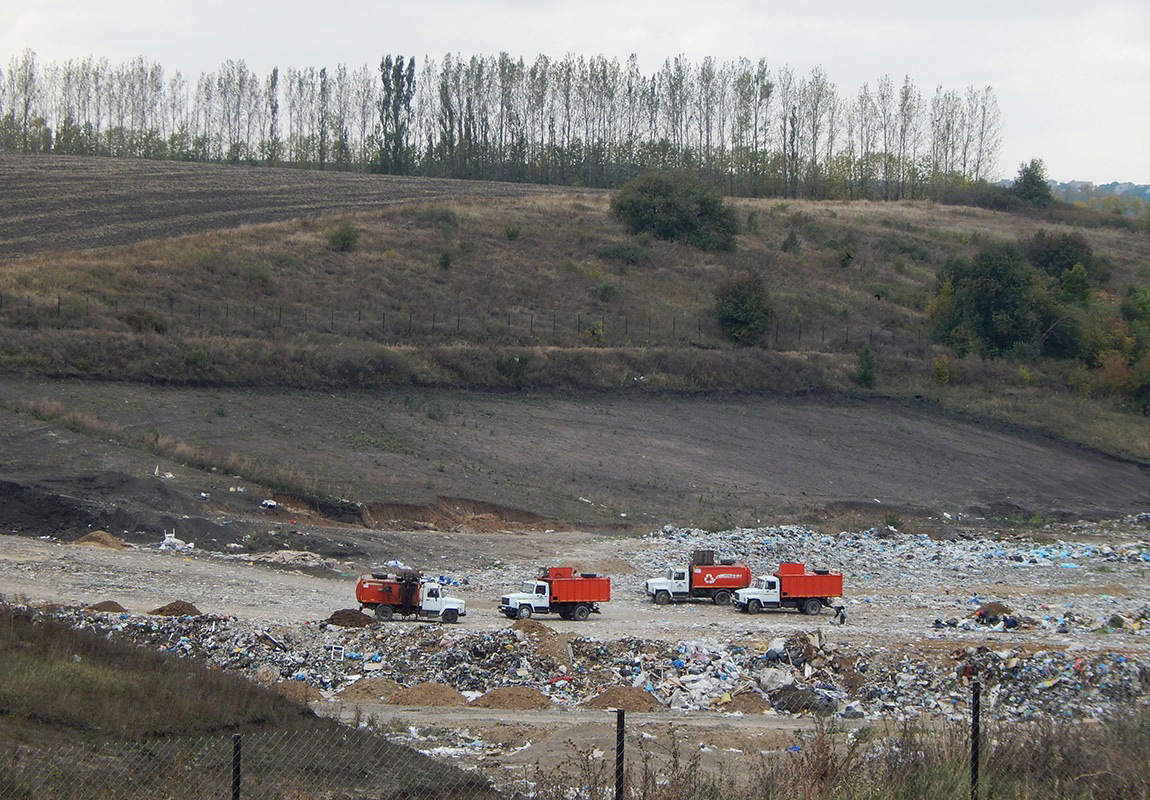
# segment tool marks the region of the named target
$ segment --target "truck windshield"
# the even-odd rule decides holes
[[[521,587],[521,592],[531,594],[536,591],[536,586],[534,582],[529,581],[523,583]]]

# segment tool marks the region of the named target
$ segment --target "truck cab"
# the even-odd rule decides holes
[[[420,615],[428,618],[441,617],[445,620],[454,621],[460,617],[466,616],[466,604],[464,600],[449,596],[443,587],[436,583],[424,582],[420,590]]]
[[[499,610],[508,616],[522,619],[529,617],[534,613],[546,613],[550,611],[551,602],[550,587],[547,582],[529,580],[522,583],[520,591],[502,596],[500,602]]]
[[[749,587],[735,591],[734,604],[737,609],[755,613],[765,608],[780,608],[780,594],[778,577],[769,575],[755,578]]]
[[[678,599],[687,597],[690,591],[688,570],[673,567],[669,567],[664,576],[648,579],[645,583],[646,593],[662,604],[661,599]]]

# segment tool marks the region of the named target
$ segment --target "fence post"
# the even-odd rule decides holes
[[[237,733],[232,736],[233,745],[232,772],[232,789],[231,796],[232,800],[241,800],[242,776],[242,734]]]
[[[625,710],[620,708],[615,710],[616,716],[616,750],[615,773],[615,800],[624,800],[624,781],[625,721]]]
[[[979,794],[978,790],[980,751],[980,702],[981,686],[979,680],[974,680],[971,685],[972,693],[971,746],[970,767],[970,794],[971,800],[978,800]]]

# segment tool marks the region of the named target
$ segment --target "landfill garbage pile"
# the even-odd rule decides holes
[[[32,613],[55,616],[70,624],[247,674],[266,683],[269,676],[311,686],[329,697],[363,679],[389,678],[402,688],[431,683],[443,684],[472,700],[497,687],[521,686],[534,689],[555,704],[568,707],[588,702],[602,692],[622,687],[646,691],[658,706],[687,713],[753,707],[738,699],[755,698],[771,714],[838,714],[844,717],[962,715],[970,698],[969,681],[977,678],[986,687],[984,709],[991,716],[1017,718],[1045,716],[1096,717],[1150,699],[1150,657],[1111,653],[1024,652],[1020,647],[996,652],[986,647],[961,647],[950,653],[897,652],[884,647],[857,647],[829,641],[824,631],[799,631],[771,641],[701,639],[674,643],[629,637],[607,642],[583,636],[569,640],[570,668],[540,646],[542,637],[512,628],[487,632],[449,630],[439,624],[345,628],[319,623],[273,630],[232,618],[208,615],[173,617],[87,612],[77,607]]]

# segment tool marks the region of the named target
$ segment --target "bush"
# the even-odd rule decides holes
[[[339,252],[349,252],[355,249],[358,241],[359,231],[355,226],[348,222],[343,222],[334,230],[328,234],[327,239],[330,249]]]
[[[858,354],[857,359],[856,380],[861,387],[869,389],[873,389],[876,385],[877,363],[874,351],[868,347],[864,347]]]
[[[773,316],[773,311],[763,282],[757,275],[743,274],[731,279],[716,290],[716,318],[723,335],[737,344],[750,345],[760,341],[768,330]]]
[[[633,234],[648,232],[663,240],[684,242],[704,250],[734,250],[738,223],[734,209],[702,185],[698,180],[688,176],[655,173],[639,177],[623,185],[613,197],[611,203],[612,214],[626,225]]]

